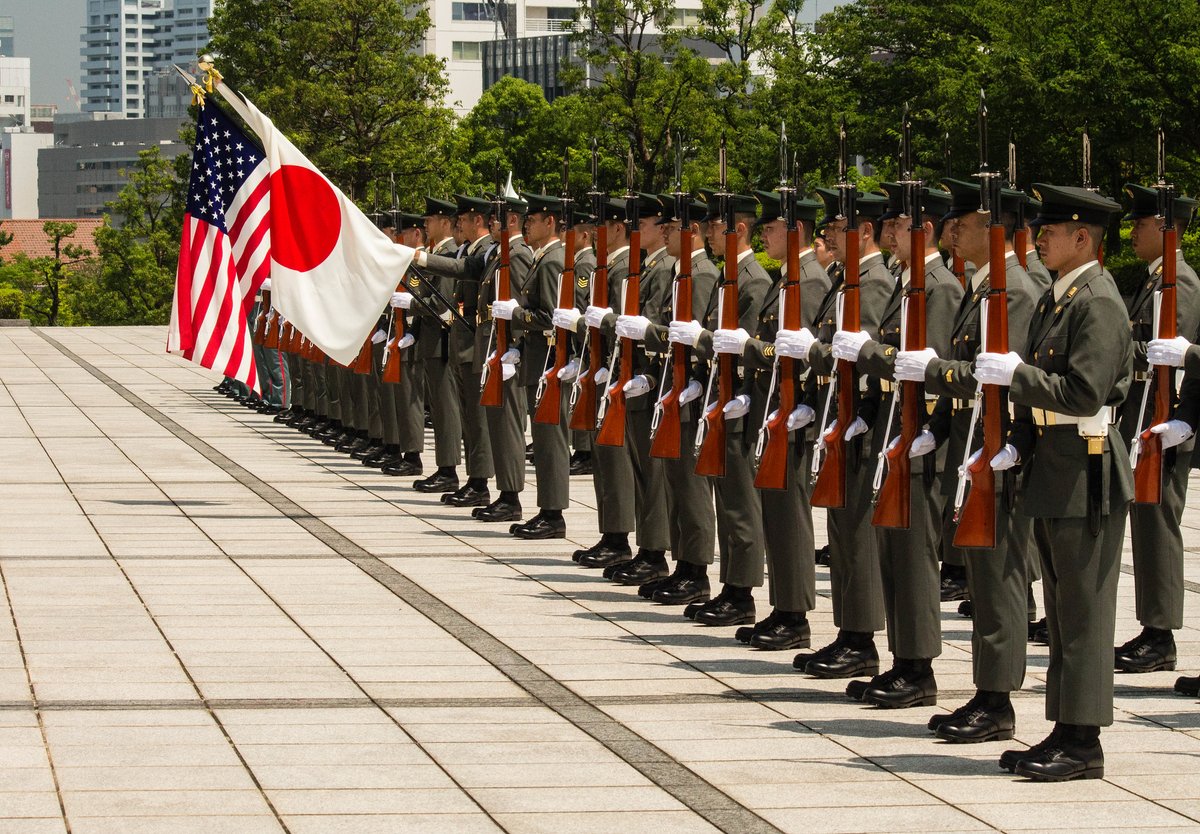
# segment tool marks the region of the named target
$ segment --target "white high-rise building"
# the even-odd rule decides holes
[[[0,127],[14,126],[18,127],[31,125],[31,103],[30,99],[31,71],[30,58],[0,57]]]
[[[195,65],[197,51],[209,41],[207,22],[212,12],[213,0],[87,0],[86,22],[82,36],[82,108],[84,112],[119,112],[130,118],[145,118],[147,76],[156,69],[169,68],[173,62],[185,67]]]

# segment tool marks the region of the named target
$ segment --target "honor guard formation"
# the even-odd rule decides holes
[[[673,194],[637,193],[631,151],[625,193],[615,197],[599,190],[594,142],[590,192],[555,196],[497,187],[496,195],[427,198],[422,211],[376,213],[378,228],[419,252],[353,364],[334,364],[272,308],[264,285],[254,334],[260,368],[276,370],[262,401],[226,381],[221,390],[387,475],[416,477],[411,486],[521,539],[565,538],[570,476],[592,474],[600,538],[572,556],[580,567],[707,627],[735,629],[730,639],[754,649],[794,653],[794,669],[811,677],[848,679],[846,697],[882,708],[929,708],[936,705],[941,603],[957,600],[972,623],[974,697],[927,721],[935,738],[965,744],[1012,739],[1015,719],[1010,696],[1024,684],[1027,642],[1049,645],[1045,711],[1054,731],[1033,748],[1003,751],[1000,767],[1039,782],[1104,776],[1100,729],[1112,723],[1114,674],[1175,669],[1173,630],[1183,627],[1183,544],[1180,530],[1200,405],[1200,282],[1177,246],[1197,204],[1167,182],[1161,131],[1155,185],[1128,184],[1126,207],[1092,187],[1042,183],[1017,191],[1013,143],[1006,173],[987,163],[986,108],[980,101],[981,164],[976,175],[928,184],[918,178],[905,114],[897,180],[867,194],[850,181],[846,127],[841,126],[838,182],[809,199],[782,135],[778,190],[732,193],[723,146],[715,191],[686,191],[678,149]],[[1147,269],[1132,298],[1124,301],[1102,260],[1105,232],[1120,218],[1132,225],[1132,248]],[[1139,634],[1113,649],[1118,575],[1126,525],[1131,531]],[[811,635],[816,563],[828,564],[836,634]],[[813,507],[826,509],[828,550],[815,550]],[[536,509],[521,504],[529,459],[536,477]],[[1200,677],[1181,677],[1174,689],[1195,697]],[[433,468],[424,452],[425,427],[433,427]],[[1031,586],[1042,580],[1042,619]],[[894,660],[880,668],[880,639]]]

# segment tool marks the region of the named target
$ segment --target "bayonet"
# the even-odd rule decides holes
[[[1091,191],[1097,192],[1100,190],[1093,186],[1091,174],[1092,174],[1092,150],[1089,127],[1088,123],[1085,121],[1082,137],[1082,187]]]

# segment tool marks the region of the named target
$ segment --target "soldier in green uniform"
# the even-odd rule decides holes
[[[952,545],[956,530],[952,506],[946,507],[943,531],[943,553],[955,553],[955,561],[964,561],[969,594],[974,607],[972,654],[975,695],[952,713],[934,715],[927,726],[943,740],[966,743],[1011,738],[1016,724],[1010,694],[1022,687],[1026,664],[1028,573],[1028,549],[1032,544],[1029,518],[1013,508],[1015,480],[1002,477],[997,479],[997,527],[995,548],[960,551]],[[942,358],[930,351],[900,352],[896,364],[896,379],[924,381],[927,392],[939,396],[929,426],[938,443],[948,441],[947,466],[957,468],[965,460],[978,381],[971,371],[973,359],[980,350],[986,322],[982,317],[983,300],[989,297],[989,214],[981,210],[980,184],[946,178],[942,183],[950,188],[952,204],[944,219],[955,224],[955,248],[968,262],[980,264],[967,281],[967,290],[952,320],[949,349]],[[1005,237],[1005,273],[1010,344],[1023,346],[1035,300],[1032,281],[1021,267],[1012,246],[1021,192],[1004,190],[1000,198]],[[957,478],[943,479],[943,493],[948,497],[954,494]],[[976,431],[974,445],[982,444],[982,434]]]
[[[723,586],[719,594],[693,611],[694,621],[718,627],[754,622],[757,615],[751,590],[763,584],[765,555],[760,494],[754,487],[753,450],[757,437],[757,425],[747,428],[746,416],[751,412],[751,394],[742,392],[724,406],[726,426],[725,475],[712,480],[716,499],[718,542],[721,554],[720,577]],[[730,195],[737,239],[737,269],[738,329],[721,330],[721,290],[725,276],[724,270],[707,303],[703,323],[686,322],[672,328],[672,334],[691,342],[698,357],[714,369],[717,361],[713,334],[721,332],[721,352],[740,357],[751,329],[756,329],[772,281],[755,257],[750,238],[758,220],[758,198],[751,195]],[[709,238],[720,237],[723,252],[727,226],[723,217],[708,221]],[[753,370],[744,374],[746,384],[753,383]]]
[[[909,486],[910,517],[908,528],[875,528],[883,585],[889,649],[893,656],[893,667],[865,684],[852,682],[846,692],[874,705],[893,708],[936,705],[937,687],[931,661],[941,654],[940,604],[938,562],[942,504],[935,498],[941,490],[933,435],[926,430],[908,451],[914,459]],[[901,307],[910,283],[914,259],[922,258],[925,276],[926,346],[940,356],[948,356],[955,310],[959,309],[964,289],[944,264],[936,245],[941,218],[949,204],[948,193],[923,190],[920,224],[924,227],[926,250],[914,253],[909,228],[913,222],[906,212],[902,184],[884,183],[891,202],[882,219],[895,215],[894,252],[899,261],[910,265],[903,270],[875,333],[839,331],[834,337],[832,352],[836,358],[856,362],[860,371],[868,375],[868,389],[861,401],[859,415],[875,428],[872,452],[877,459],[900,434],[900,420],[888,421],[896,405],[895,361],[904,329]]]
[[[808,648],[812,633],[806,614],[816,606],[815,563],[811,556],[814,546],[809,467],[815,409],[808,403],[799,403],[788,418],[789,439],[786,489],[761,489],[761,520],[768,572],[767,580],[772,613],[752,626],[739,628],[734,637],[755,648],[773,650]],[[757,432],[771,410],[771,375],[776,366],[774,339],[782,323],[780,290],[787,277],[787,230],[781,196],[778,192],[757,192],[762,208],[758,223],[766,255],[781,262],[781,272],[768,291],[759,312],[755,336],[746,340],[740,356],[747,376],[743,392],[751,398],[751,410],[747,418],[749,430]],[[817,261],[811,243],[820,202],[796,200],[796,219],[800,234],[800,274],[801,321],[811,328],[830,285],[829,275]],[[725,340],[724,334],[718,334],[713,343]],[[776,523],[781,517],[791,520],[786,524]]]
[[[472,517],[485,522],[519,521],[522,517],[520,494],[525,484],[525,425],[527,413],[526,397],[513,362],[521,362],[521,332],[512,332],[506,361],[503,385],[502,406],[484,408],[499,495],[490,505],[474,507]],[[475,351],[481,362],[486,361],[490,351],[495,351],[492,305],[497,299],[498,282],[501,263],[501,236],[508,237],[511,297],[519,302],[524,296],[524,288],[534,254],[523,238],[522,231],[527,203],[518,197],[499,196],[504,202],[505,225],[501,225],[499,213],[492,217],[492,233],[497,242],[488,255],[479,289]]]
[[[1044,203],[1032,225],[1039,228],[1038,247],[1047,268],[1059,276],[1034,313],[1024,355],[985,353],[976,358],[975,377],[985,384],[1007,385],[1016,414],[1009,445],[993,458],[992,467],[1022,465],[1022,511],[1033,519],[1043,558],[1043,579],[1050,654],[1046,683],[1046,718],[1056,723],[1051,735],[1028,750],[1006,751],[1000,765],[1032,780],[1047,781],[1104,777],[1104,758],[1098,735],[1113,719],[1113,644],[1117,587],[1127,510],[1133,487],[1127,450],[1115,424],[1116,409],[1127,395],[1132,375],[1133,348],[1127,332],[1128,313],[1112,278],[1097,260],[1107,225],[1120,210],[1120,205],[1084,188],[1036,184],[1033,192]]]
[[[639,587],[669,574],[665,553],[671,546],[665,466],[665,461],[650,455],[654,399],[646,394],[654,387],[648,380],[658,375],[655,365],[662,357],[648,351],[643,343],[634,343],[633,365],[635,377],[641,376],[646,383],[626,395],[626,430],[624,452],[630,459],[634,476],[635,524],[638,551],[630,561],[616,563],[605,568],[604,575],[619,585]],[[676,259],[668,252],[664,226],[658,223],[669,212],[657,195],[641,193],[638,200],[638,216],[631,220],[637,223],[642,250],[638,308],[642,316],[657,322],[671,291]],[[625,249],[624,261],[627,269],[630,242],[625,224],[609,221],[608,228],[610,246],[616,246],[609,258],[615,258]],[[606,333],[616,339],[617,316],[613,309],[588,310],[589,321],[599,318]]]
[[[377,460],[382,472],[390,476],[407,476],[423,474],[421,454],[424,444],[424,403],[422,367],[417,361],[413,347],[416,337],[410,325],[397,348],[401,353],[401,378],[399,383],[385,385],[383,395],[390,396],[396,416],[394,432],[391,438],[385,438],[385,445],[395,446],[396,451],[384,458]],[[423,215],[402,213],[398,216],[396,233],[398,242],[423,252],[425,240]],[[392,307],[404,310],[408,320],[411,324],[415,318],[409,312],[419,305],[406,289],[393,294]]]
[[[454,392],[463,419],[467,480],[465,484],[442,495],[441,501],[452,506],[467,507],[486,506],[491,500],[488,482],[495,472],[484,407],[480,403],[479,383],[483,357],[478,355],[476,348],[480,327],[477,321],[474,331],[456,317],[451,324],[448,340],[449,371],[453,374]],[[467,242],[461,258],[420,252],[415,259],[418,266],[452,282],[453,293],[451,297],[459,306],[464,322],[476,322],[480,287],[487,265],[487,257],[495,243],[489,228],[489,218],[494,208],[487,199],[467,195],[455,195],[458,228]],[[445,479],[442,487],[448,487],[453,480]]]
[[[872,444],[871,428],[858,417],[846,431],[848,448],[845,507],[828,510],[830,541],[830,567],[834,620],[839,632],[833,642],[814,653],[800,653],[793,663],[817,678],[843,678],[877,674],[878,656],[873,634],[884,627],[882,584],[871,514],[873,463],[868,454]],[[860,231],[859,262],[860,326],[870,332],[877,332],[896,281],[886,267],[877,242],[882,231],[879,218],[887,208],[887,199],[875,194],[861,194],[856,201]],[[817,333],[781,331],[775,342],[777,353],[807,360],[818,377],[829,377],[835,367],[831,341],[839,327],[836,298],[844,283],[836,281],[822,305],[824,313]],[[846,240],[847,218],[838,215],[839,193],[826,189],[817,189],[825,201],[827,215],[835,217],[826,227],[826,237],[842,261]]]
[[[1132,542],[1136,615],[1143,628],[1141,633],[1115,650],[1115,669],[1126,672],[1148,672],[1175,668],[1177,653],[1172,631],[1183,627],[1184,555],[1181,524],[1195,442],[1192,436],[1164,454],[1164,495],[1160,504],[1131,504],[1129,523]],[[1152,376],[1146,360],[1146,343],[1155,337],[1154,299],[1161,286],[1163,255],[1162,218],[1158,216],[1159,193],[1154,189],[1131,183],[1124,187],[1133,204],[1125,219],[1132,221],[1131,243],[1135,254],[1148,265],[1148,278],[1139,284],[1128,306],[1134,353],[1134,375],[1129,394],[1120,410],[1121,435],[1126,444],[1132,443],[1151,421],[1141,413],[1147,387]],[[1176,251],[1176,326],[1178,335],[1194,342],[1200,334],[1200,281],[1180,251]],[[1179,236],[1186,230],[1197,201],[1177,196],[1173,210]]]
[[[563,241],[559,238],[561,202],[558,198],[540,194],[521,194],[529,206],[526,222],[526,238],[535,251],[525,284],[523,301],[492,302],[493,316],[511,319],[514,331],[523,333],[523,345],[518,372],[519,381],[526,391],[528,413],[532,414],[536,407],[538,381],[546,369],[553,331],[552,316],[557,305],[559,285],[565,262]],[[528,521],[512,525],[510,532],[519,539],[565,538],[566,527],[562,512],[569,504],[569,445],[566,415],[568,411],[569,386],[563,386],[559,424],[551,425],[531,421],[539,513]]]

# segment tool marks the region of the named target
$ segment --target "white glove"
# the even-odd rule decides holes
[[[622,387],[626,398],[628,399],[644,395],[649,392],[651,387],[648,378],[644,375],[638,375],[635,376]]]
[[[923,456],[934,450],[937,445],[937,441],[931,432],[927,429],[922,431],[913,441],[909,450],[909,458],[915,458]]]
[[[646,331],[650,325],[649,319],[643,316],[629,316],[623,315],[618,318],[615,328],[615,331],[618,336],[636,340],[640,340],[644,339]]]
[[[1005,386],[1010,386],[1015,370],[1023,362],[1015,351],[1004,354],[988,353],[982,353],[977,356],[975,373],[976,379],[985,384]]]
[[[777,355],[793,359],[806,360],[812,346],[815,341],[815,337],[807,327],[799,331],[781,330],[776,333],[775,347]]]
[[[1165,365],[1175,367],[1182,367],[1184,363],[1184,357],[1191,343],[1183,337],[1177,337],[1173,339],[1154,339],[1149,342],[1147,348],[1147,362],[1151,365]]]
[[[514,348],[509,348],[501,357],[501,363],[514,366],[520,363],[520,351]]]
[[[503,381],[507,381],[516,376],[516,367],[512,364],[502,364],[501,367]]]
[[[578,320],[583,317],[575,308],[557,308],[553,311],[552,320],[554,327],[571,331],[575,331]]]
[[[814,409],[807,405],[802,404],[796,407],[789,415],[787,421],[787,429],[791,431],[804,428],[814,422],[816,416]]]
[[[500,300],[492,302],[492,314],[494,318],[511,321],[514,311],[520,305],[514,300],[511,299],[506,301]]]
[[[410,333],[406,333],[398,342],[396,346],[396,350],[403,350],[409,348],[415,343],[415,339],[414,335]]]
[[[870,336],[864,331],[855,332],[845,331],[837,331],[834,336],[832,344],[832,354],[836,359],[852,362],[857,362],[859,354],[863,345],[870,340]]]
[[[1012,468],[1020,462],[1019,453],[1011,444],[1006,444],[997,454],[992,457],[989,463],[991,469],[995,472],[1001,472]],[[970,469],[978,460],[983,450],[978,450],[970,456],[967,462],[965,473],[970,480]]]
[[[379,344],[387,340],[387,333],[383,330],[377,330],[372,334],[371,341],[373,345]]]
[[[713,341],[714,351],[719,354],[731,354],[739,357],[743,352],[746,344],[750,338],[749,332],[742,328],[732,330],[720,329],[714,332]]]
[[[695,347],[703,330],[702,326],[696,321],[672,321],[669,326],[669,341],[691,347]]]
[[[394,292],[391,297],[390,306],[395,309],[410,309],[412,302],[412,295],[406,292]]]
[[[571,359],[566,365],[557,372],[558,379],[565,381],[575,380],[579,373],[579,362],[575,359]]]
[[[423,249],[419,249],[414,257],[417,266],[423,268],[427,266],[428,260],[428,253]]]
[[[848,441],[867,432],[868,427],[862,418],[856,417],[844,435],[844,439]]]
[[[584,314],[585,324],[590,328],[599,328],[603,319],[614,311],[609,307],[602,307],[588,306]]]
[[[260,286],[260,291],[265,292],[271,291],[272,285],[271,279],[267,277]]]
[[[1170,420],[1163,423],[1155,425],[1150,428],[1151,433],[1159,435],[1161,439],[1163,450],[1179,445],[1189,439],[1193,433],[1192,427],[1182,420]]]
[[[602,367],[595,373],[595,384],[600,385],[605,384],[609,378],[609,371],[606,367]]]
[[[449,323],[452,319],[452,314],[449,309],[439,314],[439,318],[443,321]]]
[[[723,408],[723,412],[727,420],[737,419],[746,415],[750,409],[750,396],[741,393],[729,401]]]
[[[928,364],[938,356],[932,348],[926,348],[918,351],[901,351],[897,353],[894,365],[894,376],[897,381],[918,382],[923,382]]]
[[[700,382],[696,380],[690,380],[688,384],[681,393],[679,399],[680,406],[699,398],[704,393],[704,389]]]

